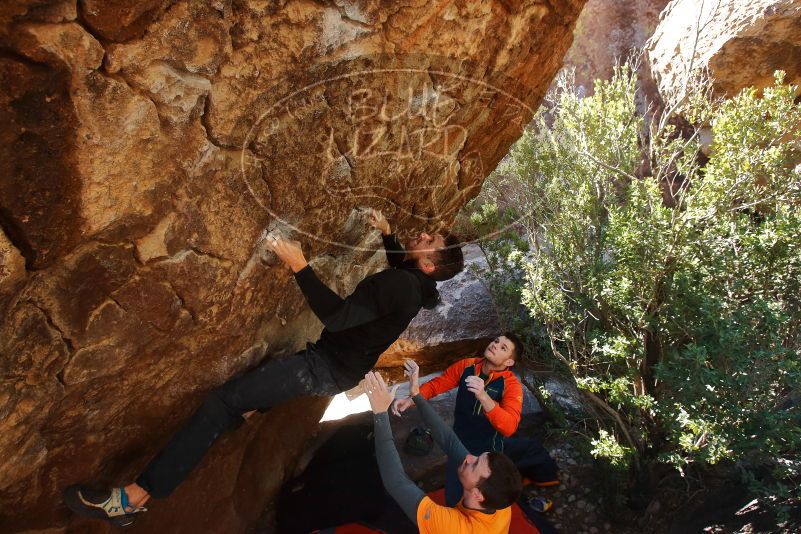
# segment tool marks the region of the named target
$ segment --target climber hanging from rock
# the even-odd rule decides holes
[[[390,268],[368,276],[344,299],[322,283],[306,260],[299,244],[276,236],[268,236],[266,246],[290,268],[311,309],[324,325],[319,340],[288,358],[268,359],[258,367],[212,390],[185,426],[174,435],[163,450],[151,461],[136,481],[123,487],[98,490],[82,485],[74,485],[65,490],[64,497],[69,508],[79,515],[109,520],[120,526],[129,525],[151,497],[161,499],[168,497],[198,464],[221,433],[238,426],[246,412],[267,409],[304,395],[332,395],[353,388],[376,362],[378,358],[400,335],[422,307],[433,308],[439,300],[435,282],[450,279],[463,269],[463,256],[458,239],[453,235],[421,233],[408,241],[404,249],[393,234],[386,218],[378,210],[369,210],[369,224],[381,232]]]

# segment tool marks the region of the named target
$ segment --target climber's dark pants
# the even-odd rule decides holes
[[[315,346],[310,344],[307,349],[287,358],[270,360],[255,369],[212,390],[185,426],[173,436],[167,445],[150,463],[135,482],[156,498],[166,498],[182,482],[197,465],[214,442],[223,431],[237,427],[243,422],[242,414],[251,410],[271,408],[291,399],[307,395],[334,395],[342,390],[334,381],[328,365]]]
[[[512,460],[522,475],[535,482],[546,482],[556,479],[558,474],[558,466],[545,448],[536,439],[511,437],[503,439],[503,447],[502,452]],[[458,478],[457,471],[458,465],[450,460],[446,467],[445,496],[446,505],[452,507],[456,505],[463,496],[463,488]],[[477,456],[491,449],[489,442],[482,444],[477,443],[472,445],[465,444],[471,454]]]

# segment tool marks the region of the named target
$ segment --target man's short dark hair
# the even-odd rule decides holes
[[[436,267],[434,271],[428,275],[436,281],[444,281],[450,279],[463,270],[464,266],[464,260],[459,237],[453,234],[446,234],[444,237],[445,248],[437,250],[436,258],[434,262]]]
[[[518,362],[524,351],[524,346],[522,341],[519,336],[512,332],[508,331],[502,335],[511,341],[514,346],[514,350],[512,356],[513,361],[514,360]]]
[[[511,506],[518,498],[522,491],[522,478],[517,468],[509,457],[501,453],[493,451],[488,453],[488,463],[490,474],[487,478],[482,479],[477,486],[484,497],[481,505],[484,509],[497,510]]]

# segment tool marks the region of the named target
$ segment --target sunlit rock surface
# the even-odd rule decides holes
[[[264,229],[278,227],[299,240],[322,279],[344,295],[366,274],[382,267],[377,235],[368,233],[356,207],[381,208],[400,231],[447,226],[521,132],[560,67],[584,0],[481,2],[263,2],[135,0],[10,0],[0,6],[0,241],[0,509],[0,532],[48,528],[100,532],[105,526],[71,517],[59,499],[62,489],[75,482],[121,483],[129,481],[196,407],[206,390],[268,357],[290,354],[321,332],[287,269],[264,260],[256,244]],[[303,399],[249,420],[245,428],[221,441],[194,474],[166,503],[153,503],[131,532],[240,532],[253,521],[281,483],[318,421],[326,401]]]
[[[689,0],[673,0],[667,7],[648,46],[651,68],[661,93],[669,100],[691,79],[691,75],[706,68],[714,81],[714,88],[718,94],[732,96],[747,86],[765,87],[773,84],[774,70],[786,70],[786,81],[797,84],[801,81],[801,0],[725,0],[715,1]]]

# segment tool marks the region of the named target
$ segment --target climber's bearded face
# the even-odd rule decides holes
[[[405,247],[407,259],[413,259],[417,260],[427,258],[432,258],[436,255],[437,251],[445,247],[445,238],[440,234],[429,234],[425,232],[421,232],[416,236],[410,237]]]
[[[445,238],[440,234],[429,234],[422,231],[419,235],[408,239],[405,248],[406,252],[405,259],[415,261],[417,268],[421,270],[424,274],[430,275],[436,271],[436,266],[439,259],[439,250],[445,248]]]

